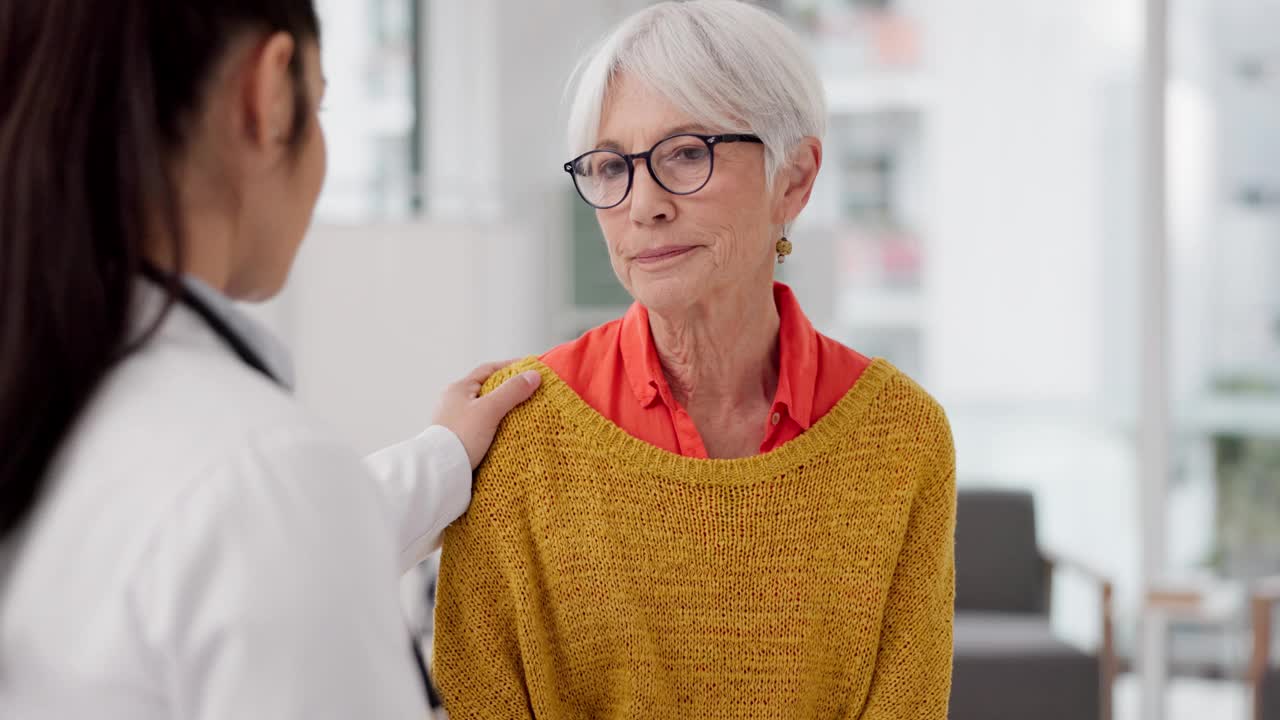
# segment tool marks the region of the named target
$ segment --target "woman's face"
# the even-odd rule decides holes
[[[779,228],[787,218],[781,183],[772,192],[766,191],[764,146],[752,143],[731,143],[714,147],[714,170],[708,184],[692,195],[674,195],[656,184],[640,159],[636,163],[632,189],[620,206],[596,211],[616,275],[634,299],[658,314],[678,313],[757,286],[768,289],[772,281]],[[662,139],[681,132],[714,134],[716,129],[700,126],[650,87],[623,75],[612,85],[603,109],[597,147],[625,153],[645,152]]]

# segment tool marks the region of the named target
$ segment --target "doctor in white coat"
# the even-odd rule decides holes
[[[442,531],[469,503],[472,470],[484,456],[502,417],[536,390],[537,377],[517,377],[489,396],[476,397],[492,367],[481,368],[446,391],[433,422],[421,435],[366,459],[359,458],[290,399],[288,359],[231,301],[267,298],[280,290],[307,227],[324,176],[325,148],[316,113],[324,85],[319,56],[320,30],[310,0],[12,0],[0,4],[0,719],[425,718],[426,688],[398,604],[398,578],[436,544]]]

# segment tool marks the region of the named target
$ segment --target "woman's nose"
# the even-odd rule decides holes
[[[637,224],[647,225],[674,219],[674,197],[655,181],[649,169],[647,157],[635,160],[635,168],[630,198],[630,219]]]

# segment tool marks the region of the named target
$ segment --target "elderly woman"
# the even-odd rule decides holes
[[[437,606],[435,676],[452,717],[673,718],[747,717],[944,719],[952,660],[954,453],[944,412],[919,386],[883,360],[872,361],[815,331],[789,289],[773,280],[774,268],[792,249],[783,232],[805,207],[821,165],[825,109],[820,83],[799,39],[766,11],[727,0],[697,0],[652,6],[625,21],[582,66],[569,132],[576,156],[564,166],[584,201],[595,207],[617,276],[636,301],[626,315],[509,372],[539,370],[545,379],[539,395],[509,417],[478,477],[470,513],[447,532]]]

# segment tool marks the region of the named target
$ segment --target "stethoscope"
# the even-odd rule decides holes
[[[226,322],[222,316],[199,297],[182,281],[149,265],[143,265],[142,272],[144,276],[161,287],[172,291],[177,302],[194,312],[224,343],[243,363],[270,380],[273,384],[285,388],[283,381],[277,377],[250,344]],[[421,650],[417,641],[411,635],[410,643],[425,692],[432,707],[438,707],[440,703],[430,679]]]
[[[284,383],[274,374],[263,360],[243,338],[211,307],[194,293],[181,279],[175,278],[148,264],[142,266],[142,275],[164,289],[172,291],[177,302],[194,312],[243,363],[269,379],[274,384],[284,387]]]

